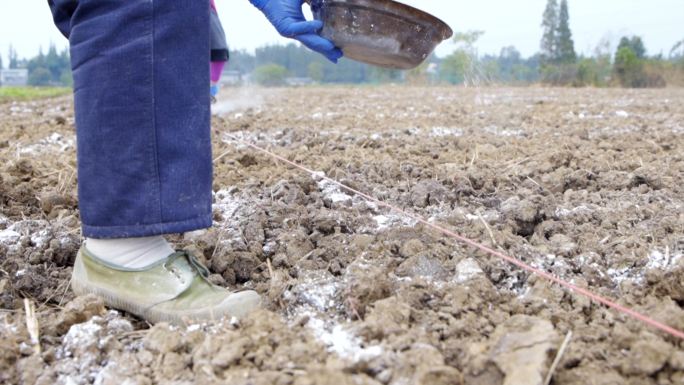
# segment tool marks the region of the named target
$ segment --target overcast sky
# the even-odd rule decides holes
[[[572,31],[577,51],[589,54],[601,39],[608,38],[615,44],[622,35],[641,35],[650,54],[663,53],[667,54],[677,41],[684,39],[684,0],[569,0]],[[444,20],[456,31],[484,30],[485,34],[478,44],[480,53],[498,53],[503,46],[514,45],[527,57],[538,51],[541,30],[540,23],[546,0],[404,0],[404,2],[434,14]],[[8,48],[11,43],[21,57],[31,57],[38,52],[39,47],[47,48],[53,42],[60,48],[68,46],[66,40],[57,32],[52,23],[46,0],[0,0],[0,54],[6,63]],[[268,43],[286,42],[270,26],[266,20],[247,0],[215,0],[232,49],[244,48],[249,49]],[[438,48],[438,54],[443,55],[451,52],[450,44],[446,43]]]

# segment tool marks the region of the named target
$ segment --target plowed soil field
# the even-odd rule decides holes
[[[200,325],[150,325],[127,314],[106,308],[97,297],[75,298],[69,289],[71,266],[80,244],[74,125],[71,98],[0,103],[0,383],[51,384],[391,384],[474,384],[541,385],[548,379],[562,385],[684,384],[684,342],[466,245],[320,178],[322,174],[652,317],[684,331],[684,90],[502,89],[387,87],[286,89],[223,89],[213,121],[215,167],[214,228],[170,237],[179,248],[191,248],[211,270],[211,281],[226,287],[252,287],[264,296],[264,309],[241,321],[226,319]],[[318,172],[313,174],[297,170],[237,142],[236,138],[262,147]],[[26,325],[25,299],[34,304],[39,338],[33,342]]]

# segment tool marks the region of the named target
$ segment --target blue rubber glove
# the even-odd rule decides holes
[[[282,36],[295,39],[299,41],[307,47],[323,55],[335,64],[343,55],[342,51],[338,48],[330,41],[321,37],[317,33],[323,26],[322,22],[318,20],[307,21],[304,16],[302,9],[303,0],[249,0],[253,5],[263,12],[268,19]]]

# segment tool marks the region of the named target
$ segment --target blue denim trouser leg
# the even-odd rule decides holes
[[[96,238],[136,237],[188,231],[211,226],[211,198],[212,170],[210,131],[209,59],[210,51],[209,1],[204,0],[49,0],[57,27],[70,39],[77,134],[79,202],[84,236]]]

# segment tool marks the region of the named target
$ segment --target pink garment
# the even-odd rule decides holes
[[[210,64],[210,72],[211,82],[214,83],[219,81],[224,67],[226,62],[220,61],[212,61]]]
[[[216,83],[220,80],[222,72],[226,63],[227,62],[221,61],[210,61],[210,77],[211,83]],[[215,3],[215,0],[210,0],[210,6],[214,12],[218,12],[217,11]]]

